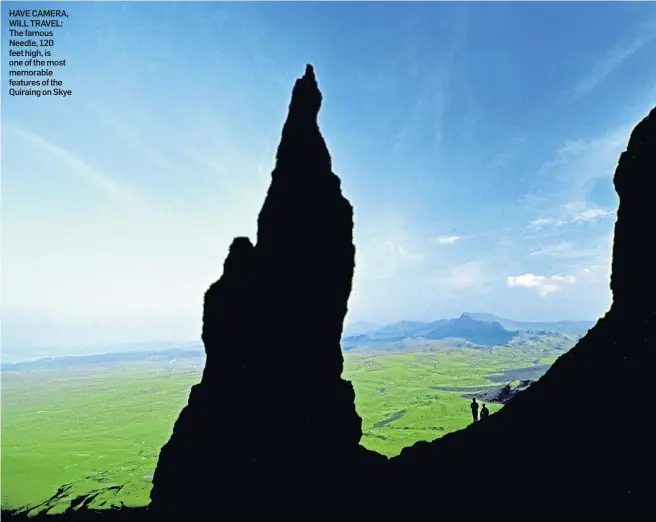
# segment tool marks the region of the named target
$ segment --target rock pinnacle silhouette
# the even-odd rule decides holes
[[[234,239],[221,277],[205,294],[202,336],[208,358],[201,382],[192,388],[188,402],[176,422],[170,439],[162,448],[153,481],[151,511],[171,517],[204,516],[215,508],[221,517],[330,517],[349,478],[343,478],[344,471],[360,469],[364,461],[385,459],[360,447],[361,420],[355,410],[353,386],[341,378],[343,363],[340,339],[354,272],[353,209],[341,192],[340,179],[331,171],[331,159],[317,121],[322,99],[311,64],[295,83],[276,158],[271,184],[259,216],[256,246],[246,238]]]

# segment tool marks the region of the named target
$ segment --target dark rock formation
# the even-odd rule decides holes
[[[352,384],[340,378],[344,366],[339,343],[354,271],[353,214],[351,205],[341,194],[340,179],[331,171],[331,158],[316,122],[322,99],[311,65],[294,87],[269,190],[259,217],[256,247],[246,238],[235,239],[225,262],[223,276],[206,292],[202,335],[208,357],[202,381],[192,388],[188,402],[175,424],[171,438],[162,449],[153,481],[151,511],[177,519],[196,517],[252,518],[264,515],[287,518],[332,518],[343,506],[343,491],[354,485],[363,461],[385,459],[360,447],[361,421],[355,410]],[[293,321],[297,333],[292,340],[286,332]],[[309,346],[303,339],[318,339]]]
[[[469,399],[474,398],[484,403],[491,403],[506,404],[518,394],[530,386],[534,381],[529,379],[525,379],[516,384],[511,383],[501,386],[475,393],[471,393],[463,394],[462,396]]]

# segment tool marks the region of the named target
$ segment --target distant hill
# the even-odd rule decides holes
[[[360,346],[368,346],[375,347],[404,341],[408,339],[426,339],[430,340],[453,339],[461,339],[480,346],[495,346],[506,345],[512,340],[530,333],[532,337],[543,335],[548,336],[558,335],[581,336],[594,325],[594,321],[522,322],[495,316],[491,314],[465,312],[459,318],[443,319],[431,322],[411,321],[401,321],[357,334],[343,333],[342,346],[345,351]]]
[[[524,322],[498,317],[491,314],[479,313],[467,313],[463,314],[480,321],[491,322],[496,322],[503,326],[505,329],[523,331],[545,331],[583,335],[595,324],[595,321],[576,321],[576,320],[549,322]]]
[[[110,354],[133,353],[164,351],[171,349],[204,350],[201,342],[197,340],[158,340],[154,341],[127,342],[103,344],[63,346],[59,345],[24,349],[17,347],[10,347],[2,346],[2,361],[3,367],[14,363],[43,360],[51,360],[60,359],[65,357],[98,355],[103,356]]]
[[[507,344],[513,337],[517,336],[518,331],[505,329],[499,322],[493,321],[484,321],[473,318],[467,314],[462,314],[459,318],[440,325],[434,329],[426,333],[423,337],[436,340],[450,338],[456,338],[463,339],[482,346],[494,346]]]
[[[141,363],[151,364],[161,362],[169,362],[173,360],[183,360],[202,361],[205,357],[203,346],[196,342],[190,342],[178,348],[168,348],[166,343],[162,343],[162,349],[142,350],[63,356],[59,357],[48,357],[35,360],[2,363],[1,368],[2,372],[18,372],[28,370],[48,370],[70,368],[89,365],[133,365]]]
[[[363,321],[357,321],[357,322],[346,324],[343,330],[343,336],[353,336],[365,334],[381,328],[381,325],[369,322]]]

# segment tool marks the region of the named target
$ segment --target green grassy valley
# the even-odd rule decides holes
[[[123,361],[119,358],[85,363],[86,358],[78,358],[75,364],[50,363],[15,368],[6,365],[2,380],[2,508],[14,508],[30,505],[37,511],[49,508],[55,513],[76,495],[99,492],[91,506],[146,505],[160,448],[169,436],[173,423],[187,399],[190,386],[200,380],[203,363],[201,353],[191,356]],[[471,393],[493,391],[506,384],[539,377],[563,350],[558,343],[543,339],[484,349],[467,347],[455,341],[410,340],[403,344],[373,349],[356,349],[345,353],[344,377],[352,381],[356,391],[356,407],[363,420],[363,446],[389,456],[395,456],[404,447],[421,440],[432,440],[464,427],[472,421],[469,406]],[[39,504],[54,496],[60,490],[54,506]],[[503,405],[487,403],[492,414]]]

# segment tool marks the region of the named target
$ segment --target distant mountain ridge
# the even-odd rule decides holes
[[[162,343],[163,347],[159,349],[128,351],[47,357],[38,359],[4,363],[0,365],[1,372],[18,372],[26,370],[44,370],[62,368],[71,368],[84,365],[111,364],[135,364],[147,362],[169,362],[177,360],[183,360],[204,361],[205,353],[201,344],[189,342],[177,348],[169,348],[166,343]]]
[[[377,346],[383,344],[400,342],[409,339],[419,339],[438,340],[450,338],[462,339],[480,346],[493,346],[506,345],[514,338],[524,333],[532,333],[536,335],[561,334],[575,336],[582,336],[594,325],[594,321],[525,322],[498,317],[492,314],[466,312],[457,318],[443,319],[431,322],[411,321],[400,321],[377,328],[371,323],[354,323],[355,329],[345,328],[341,344],[345,351],[361,345]],[[362,325],[370,325],[369,330]]]
[[[382,325],[361,321],[345,326],[342,338],[342,350],[347,351],[360,346],[379,347],[412,339],[440,340],[445,339],[460,339],[478,346],[503,346],[523,335],[527,337],[539,337],[545,335],[565,336],[565,343],[570,338],[578,338],[594,325],[592,321],[525,322],[502,318],[491,314],[466,312],[457,318],[442,319],[431,322],[413,321],[404,320],[386,325]],[[204,357],[204,349],[201,341],[152,341],[154,342],[126,343],[102,347],[89,348],[90,353],[71,353],[66,355],[39,357],[21,360],[17,360],[4,354],[1,366],[2,371],[20,371],[27,369],[52,368],[85,364],[138,361],[147,361]]]
[[[542,322],[536,321],[526,322],[497,317],[491,314],[479,313],[467,313],[463,314],[480,321],[497,322],[506,329],[524,331],[546,331],[584,335],[595,323],[595,321],[575,320],[564,320],[552,322]]]

